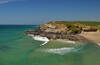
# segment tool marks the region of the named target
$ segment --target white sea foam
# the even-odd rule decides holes
[[[75,44],[75,41],[67,41],[65,42]]]
[[[73,51],[75,51],[75,48],[71,47],[66,48],[67,47],[61,48],[51,49],[47,49],[43,51],[56,54],[63,55],[66,53]]]
[[[75,44],[77,42],[68,40],[62,40],[58,39],[57,41],[67,43],[71,44]]]
[[[30,34],[28,35],[31,36],[34,40],[43,41],[44,43],[40,45],[40,46],[44,45],[49,42],[49,39],[46,37],[42,37],[38,35],[34,36],[36,35]]]

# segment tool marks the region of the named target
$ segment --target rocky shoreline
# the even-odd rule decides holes
[[[49,39],[64,39],[73,41],[86,42],[90,42],[90,40],[89,40],[84,37],[77,34],[78,35],[69,35],[63,34],[59,34],[53,33],[55,34],[51,33],[47,33],[36,31],[26,31],[23,33],[30,34],[37,36],[46,37]]]
[[[31,34],[35,36],[47,37],[49,39],[55,39],[53,40],[58,39],[63,39],[73,41],[81,42],[86,43],[91,42],[91,41],[80,35],[78,35],[82,32],[80,31],[77,32],[77,31],[73,33],[73,31],[69,30],[68,27],[67,27],[63,24],[57,24],[53,22],[51,23],[44,24],[39,26],[41,27],[37,30],[29,30],[24,32],[24,33],[29,34]],[[77,26],[78,27],[81,31],[81,27]]]

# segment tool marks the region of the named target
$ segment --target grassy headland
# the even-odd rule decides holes
[[[88,26],[98,28],[96,29],[100,30],[100,22],[94,21],[54,21],[55,23],[60,24],[65,24],[67,26],[71,25],[73,28],[73,25],[77,24],[76,25],[84,26]]]
[[[100,22],[94,21],[55,21],[56,23],[65,24],[80,24],[90,26],[95,26],[100,25]]]
[[[90,38],[86,38],[88,37],[82,33],[86,32],[90,33],[91,32],[95,32],[94,37],[95,35],[96,34],[98,34],[96,32],[99,32],[100,34],[100,22],[92,21],[52,21],[50,22],[49,22],[45,24],[41,24],[39,28],[39,30],[31,31],[26,31],[26,33],[30,33],[35,35],[39,35],[43,37],[46,37],[50,39],[55,39],[53,40],[58,39],[65,39],[73,41],[88,42],[90,42],[91,39]],[[95,37],[92,38],[95,39],[93,38],[98,39]]]

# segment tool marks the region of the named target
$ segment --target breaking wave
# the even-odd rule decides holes
[[[53,53],[63,55],[66,53],[70,52],[70,51],[74,49],[72,48],[58,48],[56,49],[48,49],[44,51],[46,52]]]
[[[61,48],[49,49],[44,49],[43,51],[45,52],[57,54],[61,55],[65,55],[67,53],[74,52],[78,52],[76,51],[80,50],[80,48],[68,47],[63,47],[65,48]]]
[[[46,37],[42,37],[38,35],[34,36],[36,35],[31,34],[27,35],[33,38],[33,39],[39,41],[43,41],[44,43],[39,46],[42,46],[49,42],[49,39]]]

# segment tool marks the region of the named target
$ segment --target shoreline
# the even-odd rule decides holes
[[[85,43],[93,42],[99,45],[100,47],[100,37],[99,39],[100,35],[100,32],[85,32],[77,35],[74,35],[82,39],[80,40],[82,41],[76,40],[76,41],[65,39],[56,39],[56,41],[63,42],[64,43],[75,44],[76,42]],[[52,41],[46,37],[43,37],[39,35],[29,34],[27,35],[33,38],[33,39],[39,41],[43,41],[44,43],[39,46],[42,46],[46,44],[50,41]],[[52,38],[52,40],[53,40],[53,39]]]
[[[54,21],[52,22],[50,22],[46,24],[42,24],[40,25],[38,30],[33,30],[25,31],[24,33],[28,34],[32,34],[31,35],[34,40],[44,41],[45,43],[41,45],[44,45],[50,41],[51,39],[54,40],[60,39],[64,41],[62,42],[70,43],[74,43],[75,45],[75,42],[84,43],[89,43],[94,42],[100,45],[100,40],[99,42],[100,38],[99,40],[100,36],[100,32],[96,32],[99,31],[96,27],[89,26],[85,25],[85,26],[80,23],[81,24],[73,23],[75,24],[70,23],[72,24],[68,23],[66,23],[66,24],[62,22],[63,23],[58,23]]]
[[[57,41],[69,43],[75,44],[76,42],[85,43],[93,42],[98,44],[100,47],[100,41],[99,36],[100,38],[100,32],[86,32],[79,34],[73,36],[80,39],[75,40],[63,39],[56,39]],[[45,37],[39,35],[29,34],[27,35],[31,37],[35,40],[42,41],[44,42],[41,46],[46,44],[47,43],[51,40],[52,40],[54,39],[50,39],[45,36]]]
[[[84,37],[89,40],[92,40],[90,41],[97,43],[100,47],[100,32],[86,32],[79,34],[79,35]]]
[[[29,34],[27,35],[35,40],[39,41],[43,41],[44,43],[39,46],[42,46],[46,44],[53,39],[48,39],[47,37],[43,37],[38,35]],[[75,44],[77,42],[75,41],[68,40],[62,39],[57,39],[55,40],[63,43],[71,44]]]
[[[42,46],[46,44],[52,40],[54,40],[62,43],[71,44],[82,43],[86,43],[90,42],[90,41],[86,39],[82,36],[79,38],[83,38],[82,39],[81,41],[76,40],[76,41],[65,39],[48,39],[47,37],[43,37],[39,35],[29,34],[27,35],[35,40],[39,41],[43,41],[44,43],[39,46]],[[79,37],[79,35],[77,36]]]

